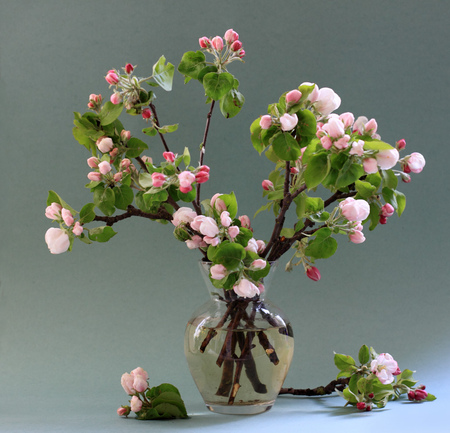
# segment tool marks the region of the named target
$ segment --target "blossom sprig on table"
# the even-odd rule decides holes
[[[184,418],[188,417],[185,406],[178,389],[174,386],[166,383],[153,387],[149,387],[148,382],[149,377],[147,372],[139,367],[128,373],[124,373],[121,378],[121,384],[126,393],[131,397],[129,404],[121,406],[117,410],[117,415],[127,417],[131,412],[135,413],[137,418],[143,420]]]
[[[413,371],[406,369],[400,370],[397,361],[388,353],[377,354],[373,348],[363,345],[359,352],[358,358],[360,365],[350,356],[336,353],[334,357],[335,366],[341,371],[336,378],[348,378],[348,386],[342,391],[336,390],[347,401],[346,405],[351,405],[362,411],[371,411],[373,407],[384,408],[389,401],[397,399],[405,393],[409,400],[415,402],[432,401],[437,398],[426,391],[424,385],[417,386],[417,381],[413,379]]]

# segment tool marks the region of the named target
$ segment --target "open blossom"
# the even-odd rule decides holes
[[[401,372],[398,366],[398,364],[389,353],[382,353],[377,356],[371,363],[370,367],[373,374],[375,374],[382,384],[391,384],[394,380],[394,376],[400,374]]]
[[[420,173],[423,169],[425,165],[425,159],[422,154],[421,154],[417,152],[413,152],[409,157],[405,158],[407,166],[411,172],[416,173]]]
[[[380,151],[375,155],[377,162],[378,166],[382,169],[386,170],[391,168],[395,166],[397,164],[399,157],[399,153],[397,149],[393,148],[394,149],[389,149]]]
[[[352,148],[349,153],[350,155],[354,155],[363,156],[364,152],[364,142],[363,140],[359,140],[357,141],[352,143]]]
[[[233,289],[237,295],[243,297],[248,298],[252,298],[256,295],[260,294],[259,288],[254,284],[246,278],[242,278],[239,282],[239,283],[233,286]]]
[[[104,137],[100,137],[97,141],[96,144],[99,150],[103,153],[107,153],[113,148],[114,144],[111,138],[103,136]]]
[[[67,209],[63,208],[61,211],[61,215],[65,224],[68,226],[70,226],[74,223],[74,219],[71,212]]]
[[[191,209],[187,207],[180,207],[173,215],[172,224],[177,227],[178,226],[182,223],[189,223],[197,216],[196,212]]]
[[[222,226],[227,227],[231,226],[232,220],[228,211],[223,211],[220,216],[220,218]]]
[[[369,215],[370,211],[370,207],[367,201],[360,199],[356,200],[352,197],[349,197],[338,204],[342,212],[342,215],[349,221],[364,221]]]
[[[314,102],[314,106],[317,111],[324,116],[328,115],[334,111],[339,107],[341,103],[341,99],[332,89],[324,87],[324,88],[319,89],[317,94],[317,98]]]
[[[59,254],[67,251],[70,245],[70,241],[69,237],[66,232],[59,228],[49,228],[45,235],[45,241],[49,249],[52,254]]]
[[[143,402],[136,396],[133,396],[130,401],[131,411],[135,412],[139,412],[142,408],[142,406]]]
[[[213,238],[219,234],[219,229],[214,219],[210,217],[206,217],[202,215],[199,215],[194,218],[190,225],[192,229],[197,231],[201,233],[201,234],[210,238]]]
[[[100,173],[104,175],[111,171],[111,167],[110,163],[106,161],[103,161],[99,163],[98,166]]]
[[[365,158],[363,162],[363,168],[365,172],[369,174],[378,172],[378,164],[376,159],[374,158]]]
[[[296,126],[298,122],[298,118],[296,114],[289,115],[287,112],[280,117],[281,129],[284,131],[291,131]]]
[[[59,204],[55,202],[54,201],[51,205],[46,208],[45,215],[48,218],[52,220],[58,219],[61,215],[62,206]]]
[[[211,279],[212,278],[216,280],[220,280],[226,277],[228,273],[226,267],[220,264],[216,264],[216,265],[211,266],[210,271],[211,275]]]

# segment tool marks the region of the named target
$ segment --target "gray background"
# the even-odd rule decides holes
[[[450,3],[446,1],[229,1],[46,1],[0,0],[2,198],[0,252],[0,431],[48,431],[203,430],[270,431],[275,425],[285,428],[343,429],[423,426],[440,432],[445,400],[449,354],[448,227],[448,123]],[[48,190],[54,189],[77,210],[92,199],[85,188],[88,152],[72,138],[72,111],[84,111],[89,93],[111,94],[103,77],[109,69],[131,62],[143,76],[163,53],[176,66],[185,51],[196,50],[198,37],[221,35],[231,26],[239,33],[247,54],[244,64],[236,63],[229,69],[239,78],[246,103],[238,118],[226,120],[217,112],[213,118],[206,162],[212,169],[211,180],[202,188],[204,197],[236,190],[242,214],[252,215],[263,203],[260,184],[272,166],[252,149],[248,125],[284,92],[307,80],[335,90],[343,100],[338,112],[349,111],[377,119],[382,139],[392,143],[405,137],[408,151],[422,152],[428,162],[423,172],[399,187],[407,196],[407,209],[400,220],[396,216],[367,236],[365,244],[355,245],[342,238],[335,257],[317,263],[323,275],[319,283],[310,282],[299,268],[289,275],[280,270],[269,297],[290,316],[296,338],[295,358],[285,385],[310,388],[328,382],[336,375],[332,351],[356,355],[362,343],[394,355],[401,367],[417,370],[416,376],[440,399],[417,407],[395,402],[377,414],[358,414],[341,408],[343,399],[280,399],[272,411],[259,417],[235,418],[206,413],[183,357],[183,330],[191,312],[208,297],[196,265],[199,257],[173,238],[171,228],[135,218],[116,226],[119,234],[106,245],[75,243],[73,252],[57,256],[49,254],[43,236],[52,223],[43,215]],[[144,423],[119,419],[114,410],[128,399],[120,386],[120,374],[139,366],[149,371],[152,386],[168,380],[180,388],[192,420],[173,423]],[[158,90],[157,108],[163,124],[180,123],[179,131],[167,137],[174,152],[189,146],[194,156],[201,138],[207,110],[199,83],[185,84],[177,74],[171,95]],[[252,223],[259,238],[270,237],[272,215],[259,215]],[[127,117],[124,125],[134,132],[142,128],[142,120]],[[153,138],[148,155],[159,158],[163,147]]]

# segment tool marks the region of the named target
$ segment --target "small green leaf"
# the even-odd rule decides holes
[[[300,157],[301,153],[301,149],[298,143],[295,139],[291,134],[286,132],[282,132],[274,136],[272,143],[272,148],[275,154],[281,159],[285,161],[295,161]]]
[[[147,127],[149,128],[145,128],[141,131],[145,134],[149,136],[153,136],[157,135],[158,132],[156,128],[154,127]]]
[[[102,227],[97,227],[89,230],[89,238],[93,241],[102,242],[106,242],[113,237],[116,233],[110,226],[100,226]]]
[[[393,149],[393,147],[387,143],[384,142],[380,140],[374,139],[365,139],[364,142],[364,150],[375,150],[379,151],[384,150],[388,150]]]
[[[119,117],[121,113],[123,108],[123,104],[122,103],[116,104],[111,103],[113,102],[107,101],[102,108],[99,114],[100,122],[102,126],[108,125],[112,123]]]
[[[397,208],[397,212],[398,216],[401,216],[405,209],[406,205],[406,198],[404,194],[396,190],[394,191],[394,195],[396,199],[398,207]]]
[[[367,345],[364,345],[360,348],[358,358],[361,365],[365,364],[370,361],[370,356],[369,349]]]
[[[220,108],[222,115],[226,118],[231,118],[237,115],[241,109],[245,101],[244,96],[240,92],[233,88],[225,94],[225,95],[220,101]]]
[[[305,250],[306,255],[310,256],[317,259],[323,259],[331,257],[335,252],[337,248],[337,241],[331,236],[332,232],[330,228],[321,228],[315,233],[315,237],[310,239],[307,246]]]
[[[236,217],[238,209],[238,205],[236,197],[233,191],[229,194],[224,194],[220,195],[220,199],[224,202],[227,207],[227,211],[230,213],[230,217],[233,219]]]
[[[398,179],[393,170],[382,170],[382,173],[383,187],[394,189],[397,187],[398,183]]]
[[[48,195],[47,202],[47,206],[49,206],[54,202],[59,204],[64,208],[68,210],[74,215],[78,212],[75,210],[63,200],[62,199],[56,192],[51,190]]]
[[[144,142],[136,137],[133,137],[128,140],[127,145],[128,150],[126,152],[126,157],[129,158],[135,158],[139,156],[144,150],[148,149],[148,145]]]
[[[192,51],[185,52],[178,67],[178,71],[182,74],[190,78],[197,79],[200,71],[206,66],[204,53],[201,51],[194,52]]]
[[[164,56],[161,56],[157,63],[153,64],[153,78],[164,90],[168,91],[172,91],[172,85],[174,73],[174,66],[170,63],[165,64],[166,60]]]
[[[352,163],[351,159],[347,159],[349,160],[343,166],[341,171],[337,178],[336,183],[336,188],[340,189],[345,187],[355,182],[362,177],[365,173],[363,168],[361,164],[356,163]]]
[[[108,216],[112,215],[115,211],[115,205],[114,207],[115,199],[114,190],[108,187],[105,188],[105,184],[101,184],[94,188],[93,193],[93,199],[94,203],[104,214]]]
[[[357,180],[355,183],[355,187],[357,191],[360,198],[366,199],[372,196],[376,190],[377,188],[374,186],[369,182],[365,181]]]
[[[305,136],[312,136],[316,134],[317,130],[316,119],[314,115],[310,110],[303,110],[297,111],[298,120],[297,131],[300,135]]]
[[[216,101],[221,99],[228,92],[232,89],[234,82],[234,77],[230,74],[225,72],[219,73],[214,72],[210,72],[203,77],[203,84],[205,91],[206,95]]]
[[[94,209],[95,205],[94,203],[89,203],[82,207],[79,215],[80,219],[79,220],[80,224],[85,224],[90,222],[94,220],[95,216],[95,213],[93,209]]]
[[[222,265],[226,267],[229,271],[233,271],[234,269],[238,268],[242,260],[246,257],[246,252],[243,246],[238,243],[227,243],[223,242],[217,246],[217,250],[214,255],[214,262]]]

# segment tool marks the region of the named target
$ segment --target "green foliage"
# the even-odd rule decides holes
[[[135,158],[139,156],[144,150],[148,149],[148,145],[146,143],[139,139],[135,137],[131,137],[127,142],[127,146],[128,150],[126,152],[126,157],[129,158]]]
[[[178,71],[182,74],[189,78],[198,79],[199,74],[202,69],[206,67],[205,56],[203,52],[199,51],[194,52],[192,51],[185,52],[178,67]]]
[[[316,259],[323,259],[331,257],[335,252],[337,248],[337,242],[332,236],[332,230],[326,227],[324,227],[315,232],[315,237],[310,239],[307,248],[304,250],[307,255]]]
[[[99,227],[93,228],[88,231],[90,240],[100,242],[106,242],[110,239],[117,234],[110,226],[101,226]]]
[[[166,64],[166,60],[164,56],[161,56],[157,63],[153,64],[153,73],[152,77],[164,90],[168,91],[172,91],[172,85],[174,73],[174,66],[170,63]]]
[[[123,107],[122,103],[118,104],[114,104],[108,100],[102,108],[99,114],[99,117],[101,125],[104,126],[112,124],[120,115],[122,111]]]
[[[272,148],[277,157],[283,160],[288,161],[294,161],[298,159],[301,154],[301,149],[298,143],[295,139],[290,133],[285,132],[281,132],[273,137]]]
[[[328,173],[330,169],[330,161],[326,153],[322,152],[311,157],[309,161],[306,169],[304,173],[305,182],[308,188],[311,189],[317,186],[324,180]]]
[[[232,90],[234,82],[234,78],[231,74],[224,72],[220,73],[216,72],[211,72],[206,74],[203,78],[203,85],[207,96],[214,100],[219,100]]]
[[[240,92],[233,88],[228,91],[220,101],[220,109],[224,117],[231,118],[237,115],[240,111],[245,101],[244,96]]]

